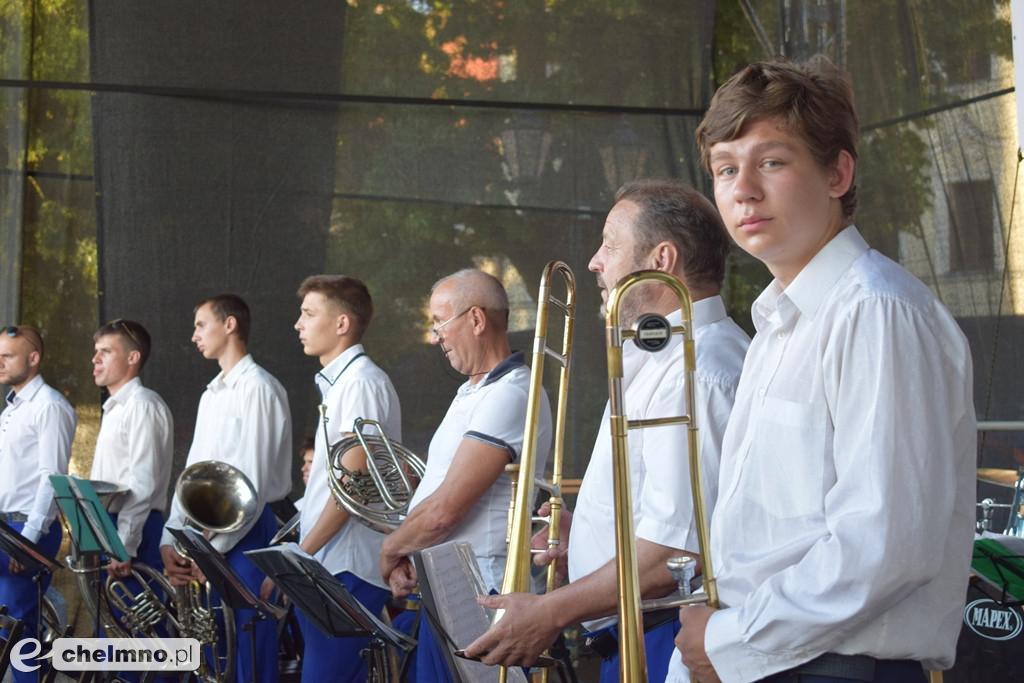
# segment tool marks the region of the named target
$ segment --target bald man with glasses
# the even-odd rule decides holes
[[[61,393],[47,384],[39,373],[45,345],[39,331],[30,326],[8,326],[0,336],[0,383],[9,388],[0,418],[0,519],[52,556],[58,552],[62,534],[60,524],[56,523],[57,507],[48,475],[66,474],[77,422],[75,410]],[[10,615],[25,622],[27,635],[36,635],[38,626],[39,593],[47,590],[51,574],[44,573],[36,580],[16,561],[0,552],[0,604],[6,604]],[[36,671],[27,672],[12,670],[14,681],[36,681]]]
[[[396,598],[407,597],[418,581],[409,557],[413,552],[449,541],[471,541],[488,590],[500,589],[506,558],[506,527],[511,485],[505,465],[518,462],[522,452],[530,374],[522,352],[511,352],[508,339],[508,297],[500,281],[482,271],[466,269],[442,279],[433,286],[429,307],[432,320],[431,338],[457,372],[466,377],[429,445],[426,472],[410,504],[410,511],[404,522],[384,540],[380,558],[381,572]],[[415,666],[415,680],[420,683],[451,680],[427,622],[421,621]],[[550,406],[543,392],[539,416],[537,473],[542,473],[552,438]]]

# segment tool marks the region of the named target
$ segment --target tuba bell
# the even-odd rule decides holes
[[[328,486],[337,504],[362,524],[382,533],[388,533],[398,526],[407,511],[417,484],[425,472],[425,464],[417,455],[399,443],[388,438],[380,424],[373,420],[357,419],[352,426],[352,434],[333,445],[327,443]],[[366,470],[350,470],[343,465],[343,457],[353,448],[361,448],[366,455]],[[324,428],[325,442],[327,438],[325,406],[321,405],[320,410]],[[376,433],[364,433],[364,426],[375,428]]]
[[[718,599],[709,550],[708,521],[702,486],[694,380],[696,364],[691,296],[683,283],[670,274],[657,271],[639,271],[625,276],[609,294],[606,312],[606,334],[610,405],[610,423],[612,440],[619,610],[620,681],[627,683],[646,681],[647,675],[643,642],[642,617],[631,495],[628,443],[628,429],[685,424],[687,431],[692,498],[705,593],[672,601],[672,606],[702,603],[717,608]],[[656,352],[667,345],[672,335],[681,335],[685,350],[686,377],[685,414],[680,416],[629,421],[624,404],[622,344],[631,339],[646,350]],[[677,295],[682,311],[682,326],[670,326],[662,316],[651,314],[641,316],[632,330],[623,330],[620,324],[620,309],[625,293],[638,284],[659,283],[669,287]],[[688,580],[684,568],[676,565],[692,563],[692,557],[684,561],[669,560],[670,569],[683,587],[680,592],[688,593]],[[660,599],[656,607],[670,606]]]
[[[258,499],[256,491],[248,477],[236,467],[220,461],[201,461],[187,467],[178,477],[175,488],[177,499],[190,523],[209,533],[209,538],[220,533],[230,533],[243,528],[255,518],[258,511]],[[233,610],[221,601],[214,601],[211,584],[202,585],[193,580],[188,586],[174,586],[180,636],[196,638],[201,644],[202,660],[198,676],[203,681],[217,681],[230,680],[233,673],[237,635]],[[222,640],[224,645],[223,652],[217,650]]]

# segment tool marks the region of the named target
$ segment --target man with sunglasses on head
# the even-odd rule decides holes
[[[97,386],[105,388],[110,396],[103,402],[103,414],[90,478],[117,484],[127,489],[127,494],[111,501],[108,509],[117,527],[118,535],[130,557],[156,568],[162,567],[159,544],[163,527],[173,454],[173,420],[169,409],[158,393],[142,385],[140,374],[150,354],[151,340],[149,333],[139,322],[117,319],[100,327],[93,335],[95,352],[92,358],[94,380]],[[124,562],[111,558],[108,572],[116,578],[130,575],[131,560]]]
[[[193,341],[204,358],[218,361],[221,371],[208,385],[199,402],[193,438],[185,466],[205,461],[220,461],[236,467],[250,480],[257,494],[257,507],[254,519],[237,531],[217,534],[210,540],[251,591],[257,595],[266,576],[243,554],[247,550],[267,547],[277,530],[277,522],[269,504],[283,499],[291,490],[291,415],[286,391],[279,381],[254,361],[247,348],[251,319],[248,305],[236,294],[221,294],[207,299],[195,308]],[[276,622],[259,618],[254,610],[240,609],[235,611],[235,622],[240,625],[255,623],[248,634],[239,633],[235,657],[236,679],[240,681],[278,681],[278,656]],[[182,528],[188,521],[180,502],[175,496],[161,541],[162,561],[172,585],[184,585],[197,575],[189,562],[176,553],[170,528]],[[253,672],[253,649],[257,655]]]
[[[62,537],[60,524],[56,522],[57,507],[49,475],[66,473],[78,418],[74,409],[61,393],[47,384],[39,373],[44,351],[43,339],[35,328],[27,326],[8,326],[0,336],[0,383],[10,388],[0,417],[0,519],[52,556],[57,553]],[[46,591],[52,575],[45,573],[35,579],[15,560],[0,552],[0,604],[6,605],[11,616],[24,622],[27,636],[35,636],[38,628],[39,593]],[[17,682],[36,680],[37,672],[15,670],[11,672]]]
[[[464,269],[435,283],[428,307],[434,324],[430,336],[457,372],[467,377],[430,442],[426,471],[410,504],[410,511],[404,522],[384,540],[380,558],[381,573],[397,598],[407,597],[418,581],[409,554],[448,541],[471,541],[488,590],[500,589],[506,560],[506,526],[512,484],[504,466],[517,462],[522,452],[530,375],[522,352],[512,353],[508,339],[509,300],[504,288],[498,280],[480,270]],[[421,620],[415,666],[417,682],[451,680],[436,641],[425,620]],[[539,412],[537,473],[542,475],[552,438],[550,407],[544,392]]]

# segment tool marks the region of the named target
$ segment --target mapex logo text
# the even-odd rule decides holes
[[[970,629],[983,638],[1000,641],[1010,640],[1021,633],[1024,622],[1020,612],[1014,609],[1000,604],[991,599],[985,598],[968,603],[964,613],[964,621]]]
[[[59,671],[195,671],[200,665],[200,644],[195,638],[135,638],[131,639],[59,638],[54,641],[51,651],[43,657],[52,659],[53,667]],[[20,672],[36,671],[40,667],[36,662],[42,650],[40,642],[33,638],[19,640],[14,646],[11,655],[11,665]]]

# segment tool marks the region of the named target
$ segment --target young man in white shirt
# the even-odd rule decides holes
[[[473,545],[484,582],[490,591],[500,588],[506,560],[506,527],[512,485],[504,466],[518,460],[522,452],[530,374],[522,352],[512,352],[507,338],[509,306],[506,290],[496,278],[479,270],[465,269],[436,282],[428,305],[433,323],[430,340],[439,347],[455,370],[466,377],[430,443],[425,474],[412,500],[408,516],[398,528],[385,539],[380,556],[380,570],[397,598],[407,597],[418,581],[409,554],[448,541],[469,541]],[[415,678],[420,683],[451,680],[449,671],[426,619],[420,621]],[[551,444],[551,411],[544,393],[538,412],[537,465],[534,475],[542,474]]]
[[[391,440],[401,441],[401,412],[398,396],[388,375],[369,358],[361,342],[373,316],[373,302],[365,284],[355,278],[338,275],[320,275],[307,278],[297,291],[302,300],[296,327],[305,355],[317,357],[322,368],[313,378],[325,409],[314,438],[314,452],[301,511],[299,547],[322,563],[372,614],[380,615],[390,593],[377,568],[384,535],[354,519],[334,501],[328,482],[328,449],[353,433],[354,422],[359,418],[377,421]],[[367,665],[360,652],[368,646],[369,638],[327,638],[304,613],[297,614],[304,641],[302,682],[340,682],[362,683],[367,677]],[[351,471],[366,470],[366,457],[361,448],[353,448],[342,457],[342,464]],[[265,581],[262,595],[269,596],[272,581]],[[368,426],[367,434],[378,433]]]
[[[221,371],[208,385],[200,400],[193,438],[186,465],[209,460],[225,462],[239,469],[252,482],[257,494],[257,513],[254,520],[238,531],[213,535],[212,546],[226,555],[227,560],[251,591],[258,593],[266,576],[242,553],[247,550],[266,547],[276,532],[277,524],[269,504],[284,498],[291,489],[291,416],[286,393],[281,383],[255,362],[246,350],[251,318],[248,307],[239,295],[223,294],[206,300],[195,309],[192,340],[205,358],[218,361]],[[258,619],[252,631],[244,632],[239,627],[235,662],[237,679],[243,681],[259,680],[274,682],[278,680],[278,653],[276,623],[269,619]],[[180,528],[189,523],[179,501],[175,496],[161,541],[160,550],[166,572],[174,585],[184,585],[197,574],[191,565],[176,552],[169,528]],[[238,626],[249,625],[253,610],[236,610],[235,619]],[[256,650],[256,677],[252,671],[252,648]]]
[[[681,609],[682,628],[676,640],[684,661],[701,681],[790,681],[804,675],[822,681],[924,682],[924,669],[947,669],[953,662],[969,572],[973,541],[976,432],[970,352],[957,323],[926,287],[896,263],[868,247],[853,223],[858,123],[849,76],[821,57],[799,65],[780,60],[747,66],[718,90],[696,136],[726,226],[740,247],[764,263],[776,278],[752,305],[756,333],[750,347],[724,443],[718,502],[712,517],[711,550],[722,608],[692,607]]]
[[[125,563],[111,558],[108,569],[111,575],[121,578],[129,576],[132,559],[141,561],[159,570],[163,567],[159,547],[164,521],[173,454],[173,421],[169,409],[158,393],[142,385],[140,374],[150,354],[151,340],[149,333],[139,322],[117,319],[99,328],[94,334],[93,374],[96,385],[107,389],[109,396],[103,404],[103,413],[90,478],[117,484],[127,489],[126,495],[112,501],[108,510],[115,522],[120,539],[131,559]]]
[[[749,338],[728,315],[719,294],[731,245],[721,219],[709,200],[684,182],[670,179],[646,179],[632,182],[620,189],[604,226],[601,246],[590,261],[604,300],[624,275],[649,268],[677,276],[687,287],[692,298],[696,361],[696,408],[700,416],[700,448],[706,504],[710,510],[715,499],[721,439],[730,414]],[[529,664],[570,624],[584,622],[591,648],[602,657],[601,682],[613,682],[619,679],[619,647],[617,629],[616,519],[610,499],[613,488],[613,463],[609,408],[607,404],[571,520],[562,520],[567,536],[569,584],[542,596],[518,594],[485,598],[483,605],[507,610],[491,630],[467,648],[467,654],[483,654],[486,663]],[[698,559],[697,531],[692,505],[686,428],[661,426],[629,432],[629,455],[640,588],[644,598],[662,597],[678,587],[665,565],[668,559],[688,554]],[[624,403],[629,420],[652,419],[686,414],[685,346],[677,335],[665,350],[646,353],[630,342],[623,347]],[[649,680],[664,680],[674,649],[672,641],[678,626],[675,609],[648,616],[644,639]],[[646,285],[630,292],[620,308],[622,326],[629,327],[643,313],[663,314],[673,326],[682,324],[679,297],[664,285]]]
[[[0,384],[7,386],[6,405],[0,417],[0,508],[0,519],[52,556],[56,555],[61,542],[61,525],[56,522],[57,506],[49,475],[66,474],[77,422],[77,414],[61,393],[45,383],[39,371],[44,351],[43,339],[35,328],[22,325],[0,329]],[[39,583],[15,560],[0,552],[0,604],[6,604],[10,615],[24,622],[26,635],[34,637],[38,629],[39,593],[45,593],[52,575],[46,572],[39,577]],[[18,683],[35,681],[39,672],[16,669],[11,673]]]

